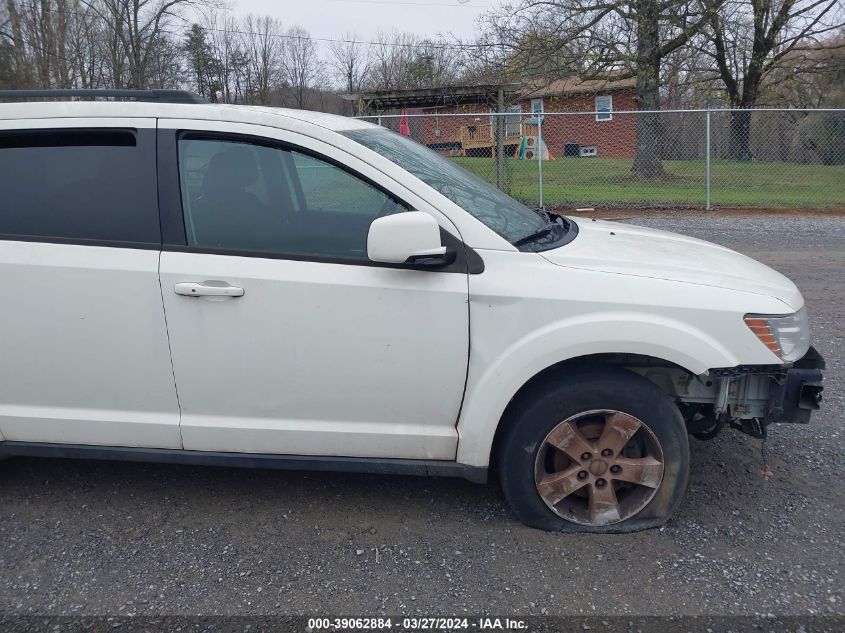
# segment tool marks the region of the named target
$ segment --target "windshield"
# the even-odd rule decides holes
[[[537,233],[549,225],[548,217],[543,213],[528,208],[446,158],[413,140],[383,128],[368,128],[341,132],[345,136],[378,153],[418,178],[461,207],[509,242],[514,243]],[[547,248],[550,242],[556,242],[566,231],[566,224],[554,224],[554,230],[545,231],[534,242],[542,242]],[[532,243],[530,250],[536,250],[538,244]]]

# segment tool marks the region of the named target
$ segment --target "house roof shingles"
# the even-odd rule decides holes
[[[596,93],[629,88],[634,88],[636,84],[636,77],[614,80],[603,79],[593,80],[581,80],[576,77],[568,77],[537,86],[529,86],[520,91],[519,99],[547,97],[587,93]]]

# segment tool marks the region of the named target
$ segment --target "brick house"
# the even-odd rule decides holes
[[[543,138],[553,157],[598,155],[603,157],[624,158],[633,157],[636,141],[636,115],[616,114],[622,111],[636,111],[635,79],[581,81],[573,77],[555,81],[541,87],[529,88],[516,84],[452,87],[435,89],[362,93],[342,96],[357,102],[359,115],[397,114],[404,107],[409,114],[428,115],[409,119],[412,138],[444,153],[472,156],[490,156],[494,152],[495,123],[489,113],[503,110],[509,113],[504,128],[504,150],[507,155],[513,154],[523,135],[537,135],[538,113],[543,113]],[[557,112],[586,114],[555,116]]]
[[[611,158],[633,158],[636,144],[636,115],[616,113],[637,110],[635,86],[636,78],[615,81],[580,81],[572,79],[559,80],[537,90],[523,92],[519,98],[520,111],[533,113],[580,112],[592,113],[573,116],[546,114],[543,119],[543,137],[553,156],[594,155]]]

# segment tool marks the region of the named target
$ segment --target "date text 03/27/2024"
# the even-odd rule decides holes
[[[309,618],[307,625],[307,631],[370,630],[430,630],[434,631],[465,630],[524,630],[528,627],[524,620],[507,618],[491,617],[482,617],[475,619],[463,617],[406,617],[401,619],[387,618],[362,618]]]

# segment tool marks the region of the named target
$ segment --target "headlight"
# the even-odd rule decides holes
[[[795,313],[784,316],[746,315],[744,319],[746,324],[764,345],[784,362],[793,362],[803,357],[809,348],[810,342],[808,317],[806,307]]]

